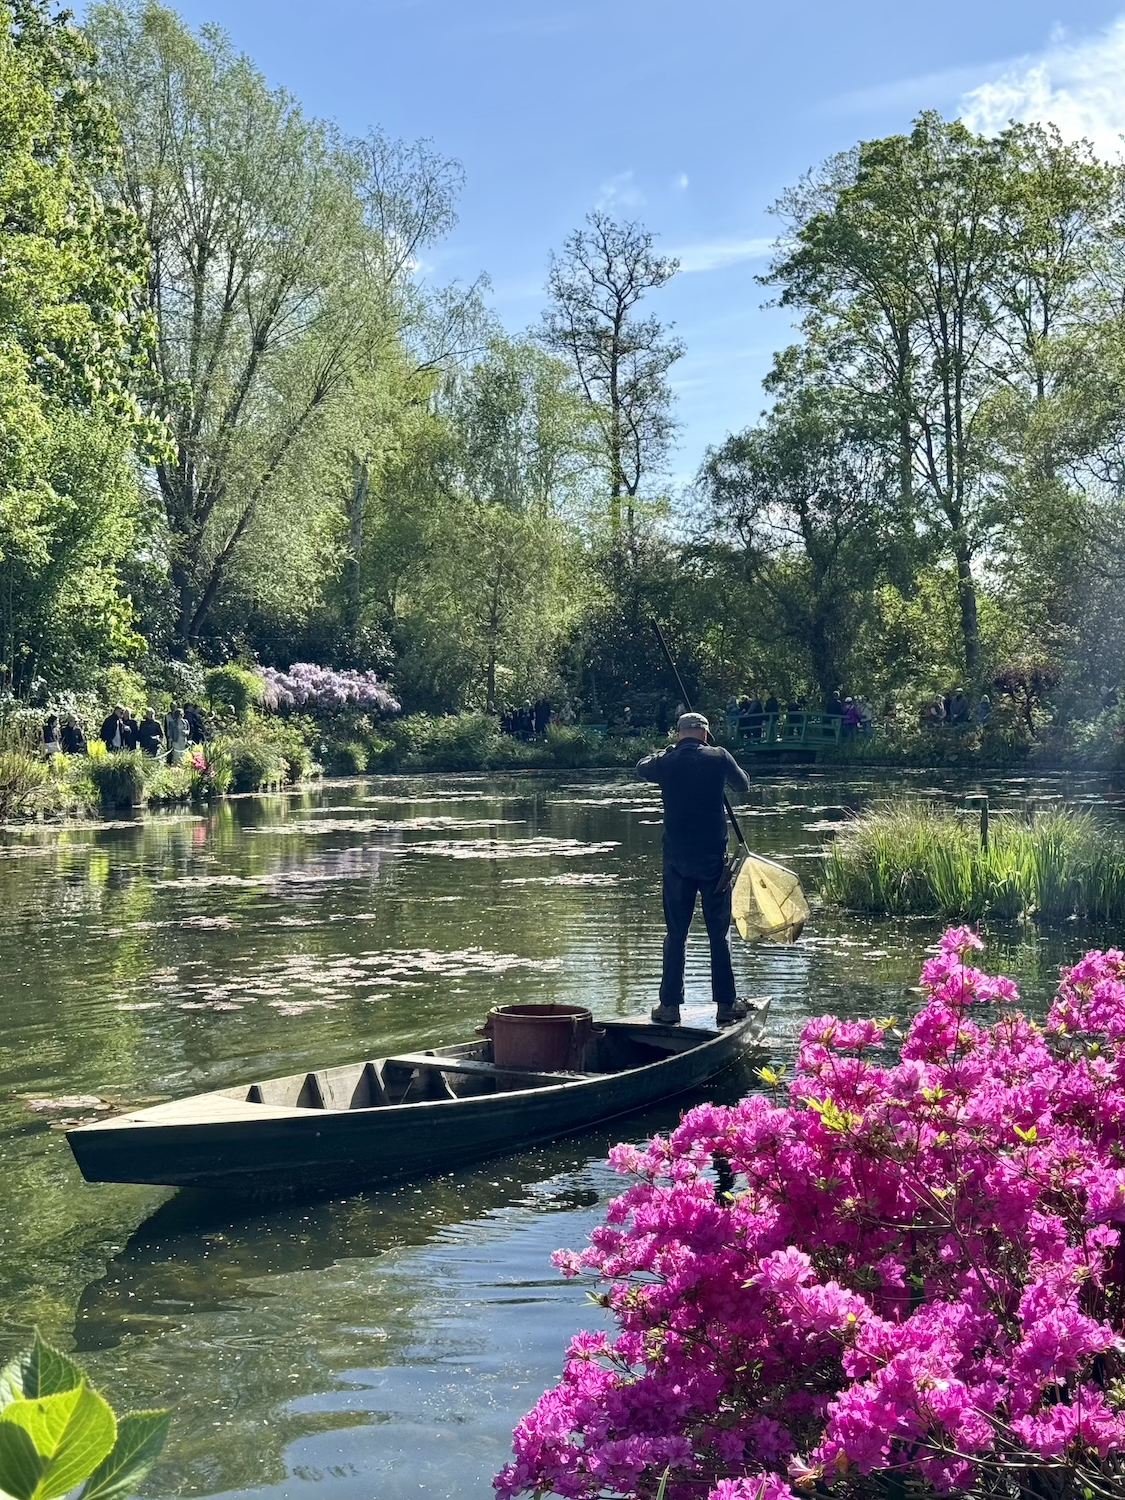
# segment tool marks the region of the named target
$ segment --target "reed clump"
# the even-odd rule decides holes
[[[1125,837],[1082,810],[1061,807],[1027,816],[993,815],[988,849],[982,848],[977,819],[949,808],[911,801],[888,805],[858,817],[838,835],[828,855],[821,880],[821,893],[831,903],[853,911],[893,915],[923,915],[962,920],[1023,918],[1049,924],[1078,920],[1122,922],[1125,918]]]

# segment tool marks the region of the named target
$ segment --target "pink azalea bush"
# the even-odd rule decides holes
[[[262,705],[269,709],[300,709],[310,713],[348,709],[387,716],[400,712],[400,705],[376,673],[333,669],[310,663],[297,662],[284,672],[269,667],[257,669],[263,682]]]
[[[1092,951],[1064,975],[1045,1028],[1016,1011],[1017,988],[966,963],[980,939],[964,927],[947,932],[921,973],[926,1001],[908,1028],[896,1063],[885,1054],[889,1022],[816,1019],[804,1027],[792,1085],[763,1069],[773,1095],[752,1095],[733,1107],[699,1106],[668,1137],[613,1150],[613,1166],[638,1180],[613,1202],[586,1249],[554,1256],[563,1273],[596,1272],[616,1333],[579,1333],[567,1351],[563,1378],[521,1421],[514,1435],[514,1459],[495,1480],[504,1500],[527,1491],[571,1497],[664,1495],[670,1500],[783,1500],[807,1493],[859,1496],[926,1492],[1084,1500],[1125,1493],[1125,954]],[[733,1191],[717,1194],[713,1164],[719,1157],[735,1172]]]

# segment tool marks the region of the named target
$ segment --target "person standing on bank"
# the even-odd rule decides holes
[[[643,758],[636,767],[636,777],[660,785],[664,810],[663,857],[663,903],[666,926],[659,1004],[650,1014],[655,1022],[678,1025],[683,997],[686,944],[698,894],[701,900],[711,953],[712,990],[719,1025],[728,1024],[750,1013],[746,1003],[737,999],[729,943],[732,908],[731,885],[724,879],[727,844],[724,792],[727,785],[740,795],[749,790],[749,778],[726,749],[709,744],[709,722],[703,715],[687,711],[677,719],[675,744]]]

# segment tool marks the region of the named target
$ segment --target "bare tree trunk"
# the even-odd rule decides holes
[[[967,677],[975,679],[979,670],[980,660],[979,626],[976,590],[971,568],[971,554],[963,530],[954,532],[953,547],[957,572],[959,606]]]

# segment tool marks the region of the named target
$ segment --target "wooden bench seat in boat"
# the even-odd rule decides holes
[[[575,1081],[594,1076],[590,1073],[545,1071],[510,1065],[499,1065],[476,1059],[452,1057],[427,1053],[407,1053],[386,1058],[384,1068],[400,1068],[413,1070],[432,1070],[484,1077],[503,1078],[516,1078],[523,1084],[544,1086]]]

